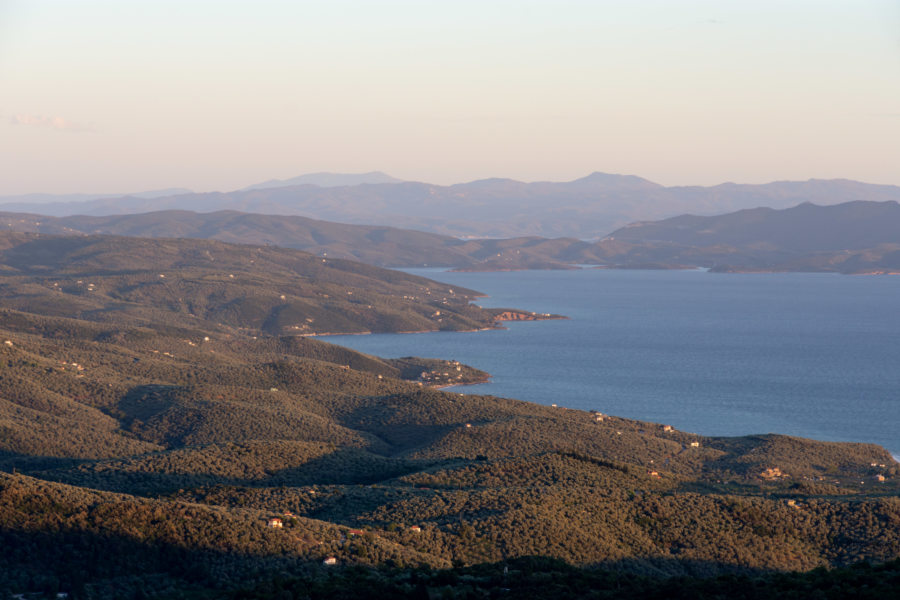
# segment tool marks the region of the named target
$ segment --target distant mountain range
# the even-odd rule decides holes
[[[74,194],[56,194],[36,193],[17,195],[0,196],[0,205],[11,210],[32,210],[37,205],[62,205],[71,204],[76,205],[103,199],[111,199],[125,197],[131,197],[145,199],[151,199],[193,193],[187,188],[167,188],[165,189],[125,194],[88,194],[84,193]],[[41,207],[53,210],[56,210],[49,207]]]
[[[37,212],[49,216],[91,215],[95,216],[133,214],[175,209],[204,213],[228,210],[275,215],[297,215],[345,223],[401,227],[456,237],[499,238],[529,236],[597,239],[632,222],[663,219],[682,214],[714,215],[763,206],[780,209],[806,202],[827,206],[856,200],[877,201],[900,201],[900,187],[843,180],[811,180],[804,182],[777,182],[761,185],[724,184],[710,187],[665,187],[639,177],[598,173],[570,182],[545,182],[527,183],[506,179],[489,179],[448,186],[414,182],[400,182],[382,173],[339,175],[320,173],[283,181],[270,181],[232,192],[184,193],[152,198],[133,196],[94,199],[89,201],[30,204],[0,202],[0,210]]]
[[[719,270],[830,271],[848,273],[900,272],[900,204],[894,201],[876,202],[855,201],[832,206],[819,206],[807,203],[783,210],[759,208],[710,217],[685,215],[660,221],[632,223],[593,243],[571,238],[522,237],[506,239],[462,239],[431,233],[387,227],[333,223],[294,216],[276,216],[224,211],[205,213],[166,211],[134,215],[51,217],[19,213],[0,213],[0,225],[11,231],[66,235],[99,234],[145,237],[206,238],[235,243],[278,246],[300,249],[325,257],[354,259],[374,265],[394,267],[437,266],[469,270],[495,270],[569,268],[574,264],[596,264],[619,268],[663,268],[704,267]]]
[[[302,185],[309,185],[321,187],[339,187],[369,184],[399,183],[403,181],[379,171],[358,174],[342,174],[322,172],[303,175],[285,180],[275,179],[245,187],[244,190],[266,189]]]
[[[41,207],[41,214],[79,214],[75,212],[67,212],[67,205],[80,205],[100,200],[127,198],[138,198],[147,200],[166,197],[194,194],[192,190],[185,188],[168,188],[157,190],[131,193],[95,194],[84,193],[70,194],[58,194],[36,193],[0,196],[0,206],[10,211],[32,211],[35,204],[48,205]],[[369,184],[399,183],[403,181],[390,176],[381,171],[356,174],[349,174],[322,172],[307,174],[285,180],[274,179],[244,187],[241,191],[304,185],[328,188]]]

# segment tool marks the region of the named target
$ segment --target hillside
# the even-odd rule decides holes
[[[298,249],[324,257],[348,259],[384,267],[419,267],[423,266],[489,270],[550,268],[568,268],[567,263],[590,262],[592,244],[574,239],[548,239],[536,237],[505,239],[462,239],[430,233],[390,227],[337,223],[294,216],[252,214],[230,211],[203,213],[172,210],[129,215],[52,217],[25,213],[0,213],[0,221],[10,231],[70,236],[75,234],[212,239],[230,243],[273,246]]]
[[[273,586],[325,586],[342,581],[359,595],[363,581],[427,595],[449,583],[486,586],[485,572],[553,573],[618,578],[627,586],[674,576],[746,576],[887,561],[900,557],[900,467],[885,450],[874,445],[820,442],[777,435],[713,438],[603,414],[433,389],[424,375],[436,372],[476,379],[484,374],[456,362],[407,358],[387,361],[270,328],[254,311],[217,309],[276,281],[289,297],[337,286],[393,305],[427,280],[342,261],[327,261],[295,251],[194,240],[146,240],[88,236],[65,238],[5,233],[0,258],[0,540],[0,567],[0,594],[65,592],[81,597],[274,597]],[[427,284],[454,320],[466,316],[448,298],[469,299],[474,292]],[[171,281],[175,294],[161,294],[159,279]],[[421,575],[423,587],[402,587]],[[490,323],[494,313],[475,311]]]
[[[276,247],[232,245],[214,241],[129,238],[94,236],[63,237],[0,233],[0,268],[5,276],[0,291],[5,307],[39,311],[43,314],[134,324],[162,322],[172,326],[190,327],[203,320],[207,326],[260,330],[270,334],[357,333],[383,331],[472,330],[495,326],[494,314],[470,303],[478,292],[459,289],[408,274]]]
[[[209,213],[173,210],[131,215],[51,217],[24,213],[0,213],[0,220],[9,230],[59,235],[79,234],[212,239],[230,243],[269,245],[298,249],[325,257],[349,259],[385,267],[420,266],[424,265],[454,267],[474,264],[479,257],[463,241],[448,236],[381,226],[354,225],[316,220],[298,216],[251,214],[232,211],[218,211]]]
[[[36,212],[47,216],[90,215],[119,215],[178,209],[204,213],[225,210],[278,215],[297,215],[345,223],[399,227],[457,237],[494,238],[528,237],[597,239],[634,221],[658,220],[686,213],[711,215],[764,206],[779,209],[807,202],[830,205],[852,201],[900,201],[900,187],[868,184],[845,180],[811,180],[803,182],[777,182],[761,185],[724,184],[710,187],[666,187],[635,176],[596,173],[569,182],[525,182],[494,178],[446,186],[414,182],[371,183],[324,188],[320,185],[291,185],[224,192],[178,194],[152,199],[133,197],[106,198],[85,202],[0,205],[0,210]],[[332,179],[299,179],[328,184]]]

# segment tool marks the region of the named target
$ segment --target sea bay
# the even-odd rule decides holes
[[[460,273],[418,268],[409,272],[488,293],[478,304],[567,315],[567,320],[505,323],[505,329],[476,332],[445,332],[326,337],[322,339],[385,358],[413,355],[455,359],[490,372],[491,382],[457,389],[461,392],[496,395],[662,423],[705,435],[740,435],[772,432],[831,441],[873,442],[900,456],[900,277],[880,276],[861,277],[814,273],[716,274],[700,271],[637,271],[586,269],[571,271],[521,271],[493,273]]]

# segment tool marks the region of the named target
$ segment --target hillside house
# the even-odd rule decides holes
[[[767,480],[774,480],[779,478],[788,477],[786,473],[782,472],[779,467],[775,467],[771,468],[768,468],[759,474],[761,478]]]
[[[409,528],[411,532],[417,533],[421,533],[422,531],[421,527],[417,525],[414,525]]]
[[[329,556],[323,560],[323,564],[329,566],[336,565],[338,562],[337,558],[333,556]]]
[[[700,443],[696,441],[690,443],[690,447],[694,447],[695,448],[700,446]]]
[[[276,517],[274,518],[269,519],[268,524],[269,527],[278,529],[283,528],[283,521],[279,518]]]

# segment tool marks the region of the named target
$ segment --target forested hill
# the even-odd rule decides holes
[[[494,313],[469,303],[478,293],[403,273],[350,261],[319,257],[303,252],[275,247],[228,244],[216,241],[83,236],[58,237],[35,234],[4,233],[0,235],[0,268],[4,274],[0,292],[4,306],[43,314],[131,324],[154,323],[194,327],[199,320],[212,327],[228,327],[262,331],[271,334],[357,333],[373,331],[471,330],[494,326]]]
[[[451,359],[378,359],[271,326],[266,301],[287,304],[300,316],[361,327],[363,315],[421,318],[435,327],[491,324],[494,313],[467,308],[474,291],[454,289],[408,275],[283,249],[232,245],[211,241],[4,234],[0,242],[0,595],[68,593],[72,598],[443,597],[484,596],[546,588],[548,597],[587,597],[586,581],[611,582],[612,589],[663,589],[663,578],[725,575],[752,578],[757,590],[785,583],[770,573],[888,561],[900,558],[900,465],[878,445],[821,442],[776,435],[715,438],[603,414],[603,397],[592,412],[522,402],[430,387],[485,375]],[[855,588],[878,590],[896,567],[863,568]]]
[[[231,590],[291,575],[309,583],[329,581],[321,561],[333,558],[339,570],[351,565],[441,569],[541,555],[582,567],[593,565],[646,576],[749,574],[888,560],[900,556],[898,466],[883,449],[870,445],[827,443],[773,435],[715,439],[602,414],[436,390],[398,378],[402,365],[341,350],[313,339],[216,336],[205,330],[118,326],[4,310],[0,311],[0,471],[0,545],[18,551],[0,553],[0,593],[61,590],[87,596],[166,596],[187,590]],[[370,573],[378,582],[403,575]]]

